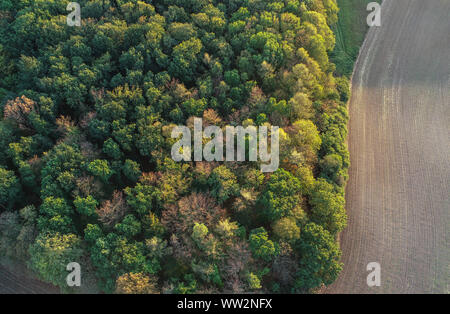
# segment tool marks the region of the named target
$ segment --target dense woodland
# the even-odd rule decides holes
[[[334,281],[342,268],[337,235],[346,225],[344,190],[349,162],[346,140],[348,79],[335,76],[336,69],[328,57],[335,44],[335,37],[330,28],[338,21],[336,0],[157,0],[137,1],[79,0],[82,10],[82,27],[68,27],[66,21],[68,0],[1,0],[0,8],[0,255],[25,263],[41,280],[60,286],[64,292],[78,291],[66,285],[66,264],[78,261],[82,268],[82,283],[105,293],[184,293],[253,292],[298,293],[311,292]],[[176,125],[192,126],[193,117],[202,117],[204,125],[272,125],[280,127],[280,168],[272,173],[261,173],[258,162],[176,162],[171,159],[171,130]]]

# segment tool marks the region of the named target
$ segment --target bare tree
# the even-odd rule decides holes
[[[222,268],[224,271],[224,277],[225,289],[230,291],[233,293],[241,293],[245,291],[245,286],[241,278],[247,265],[252,262],[251,254],[248,248],[248,244],[243,241],[241,241],[230,244],[227,250],[228,257],[224,263],[225,263]]]
[[[297,262],[293,251],[289,244],[282,242],[280,248],[280,253],[274,261],[272,269],[273,271],[273,277],[280,283],[283,288],[288,288],[294,283],[295,279],[295,275],[298,269],[298,262]]]
[[[18,123],[19,127],[26,130],[32,130],[33,128],[28,116],[32,113],[38,113],[38,106],[34,101],[30,99],[25,96],[21,96],[16,98],[15,100],[9,100],[6,104],[4,110],[4,117],[13,120]]]
[[[128,206],[125,199],[124,200],[123,192],[119,191],[115,191],[113,194],[112,199],[104,202],[101,207],[97,209],[97,213],[99,217],[99,219],[104,225],[109,227],[114,225],[118,222],[124,217],[128,210]]]
[[[170,232],[177,234],[191,232],[192,229],[195,223],[203,223],[210,229],[217,224],[220,220],[225,218],[226,214],[225,210],[216,204],[215,199],[204,193],[194,193],[190,195],[182,198],[175,204],[169,206],[162,214],[162,222]]]
[[[103,191],[104,187],[103,183],[100,180],[96,179],[92,176],[83,176],[81,177],[76,179],[76,188],[73,193],[75,197],[76,196],[86,197],[90,195],[94,196],[95,198],[100,199],[103,197],[104,193]]]

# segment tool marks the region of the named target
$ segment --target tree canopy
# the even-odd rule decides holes
[[[66,24],[67,1],[57,0],[1,1],[0,8],[0,211],[0,253],[26,262],[40,279],[65,288],[66,263],[76,262],[89,271],[100,291],[123,293],[289,292],[310,290],[333,281],[340,270],[337,234],[346,226],[344,191],[349,163],[346,139],[348,80],[336,76],[328,55],[334,49],[335,37],[330,27],[338,21],[336,0],[281,1],[277,0],[226,1],[216,0],[132,0],[128,1],[80,0],[82,21],[80,27],[71,27]],[[261,173],[258,162],[176,162],[171,159],[171,131],[175,125],[193,126],[194,117],[201,117],[206,125],[278,126],[280,133],[280,168],[272,173]]]

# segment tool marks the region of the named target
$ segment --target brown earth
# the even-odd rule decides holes
[[[350,178],[347,188],[347,208],[349,219],[348,226],[341,235],[344,269],[337,281],[326,289],[326,293],[449,293],[449,267],[450,255],[449,246],[450,142],[450,0],[384,0],[381,13],[382,26],[370,29],[355,68],[352,83],[352,97],[350,103],[349,146],[351,159]],[[381,266],[381,286],[369,288],[366,283],[366,265],[371,262],[379,262]]]
[[[54,294],[59,293],[59,289],[51,285],[44,283],[32,278],[24,266],[16,266],[13,271],[2,266],[0,266],[0,294]]]

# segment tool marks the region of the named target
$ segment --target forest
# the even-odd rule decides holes
[[[346,225],[344,189],[348,178],[349,155],[346,143],[347,134],[349,86],[348,78],[339,75],[329,57],[335,46],[335,36],[331,29],[337,24],[337,0],[160,0],[130,1],[80,0],[82,22],[80,27],[67,25],[67,0],[1,0],[0,9],[0,256],[25,264],[41,280],[59,287],[63,293],[76,293],[80,288],[66,286],[67,264],[78,261],[82,269],[82,288],[90,291],[110,293],[310,293],[334,282],[342,268],[338,236]],[[176,162],[171,158],[172,130],[177,125],[193,126],[194,117],[202,118],[204,126],[279,126],[280,168],[272,173],[261,173],[260,162]]]

